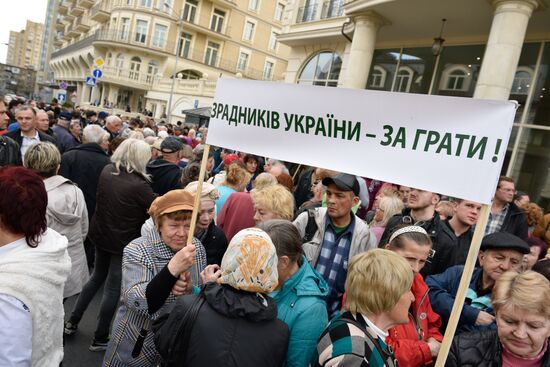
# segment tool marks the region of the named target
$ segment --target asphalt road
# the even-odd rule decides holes
[[[92,352],[87,349],[92,341],[96,325],[103,288],[101,288],[90,304],[83,317],[79,325],[78,331],[74,334],[70,336],[65,336],[65,342],[63,367],[100,367],[102,363],[104,352]],[[69,317],[73,306],[77,297],[70,297],[64,304],[66,321]]]

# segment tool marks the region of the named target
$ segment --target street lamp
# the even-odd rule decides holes
[[[172,113],[172,103],[174,91],[176,75],[177,71],[177,67],[181,50],[180,38],[183,30],[183,19],[178,16],[177,25],[178,23],[178,29],[176,39],[177,44],[176,49],[175,61],[173,71],[169,97],[167,109],[168,110],[167,117],[167,121],[169,124],[171,119]],[[172,13],[177,14],[173,8],[165,2],[164,6],[172,11]]]

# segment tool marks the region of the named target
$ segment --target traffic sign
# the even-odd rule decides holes
[[[94,60],[94,65],[98,67],[102,67],[104,63],[104,62],[103,58],[99,57]]]
[[[64,93],[58,93],[57,97],[58,101],[58,102],[63,103],[66,101],[66,94]]]
[[[65,82],[62,82],[59,84],[59,88],[63,90],[66,90],[68,86],[69,85]]]
[[[96,78],[88,76],[87,78],[86,76],[86,80],[85,84],[89,86],[95,87],[96,85]]]
[[[99,69],[95,69],[92,71],[92,75],[97,79],[101,78],[102,76],[102,71]]]

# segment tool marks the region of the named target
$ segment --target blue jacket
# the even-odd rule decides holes
[[[317,342],[328,322],[325,299],[328,294],[328,285],[318,272],[313,269],[304,256],[302,256],[302,264],[297,272],[290,277],[279,290],[271,294],[277,304],[278,310],[278,319],[286,323],[290,332],[288,349],[284,367],[307,367],[316,349]]]
[[[459,286],[464,267],[463,265],[457,265],[447,269],[445,272],[427,277],[426,283],[429,287],[429,297],[433,310],[440,315],[445,327],[450,317],[453,305]],[[475,325],[476,320],[481,310],[494,315],[493,306],[483,309],[472,307],[467,300],[464,305],[459,320],[457,327],[456,335],[463,332],[469,332],[480,331],[497,328],[495,322],[487,326],[479,326]],[[475,268],[472,277],[469,288],[477,293],[478,289],[477,285],[479,279],[482,275],[482,268]],[[490,299],[491,293],[486,296]]]

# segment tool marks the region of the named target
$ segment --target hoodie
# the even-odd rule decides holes
[[[152,176],[152,188],[155,193],[161,196],[170,191],[176,189],[182,189],[181,179],[182,175],[182,171],[178,165],[167,161],[161,158],[148,162],[147,169],[147,173]]]
[[[66,298],[80,293],[84,285],[89,280],[89,275],[83,242],[86,237],[88,230],[88,221],[86,204],[83,193],[78,187],[69,180],[61,176],[57,175],[44,180],[45,187],[48,195],[47,218],[48,226],[66,237],[68,241],[68,252],[72,262],[71,272],[66,282],[63,296]]]
[[[32,316],[32,366],[58,366],[63,358],[63,345],[62,341],[63,329],[63,287],[71,268],[70,259],[67,252],[67,239],[52,229],[48,230],[43,234],[37,247],[23,246],[17,247],[0,257],[0,292],[17,298],[27,306]]]

